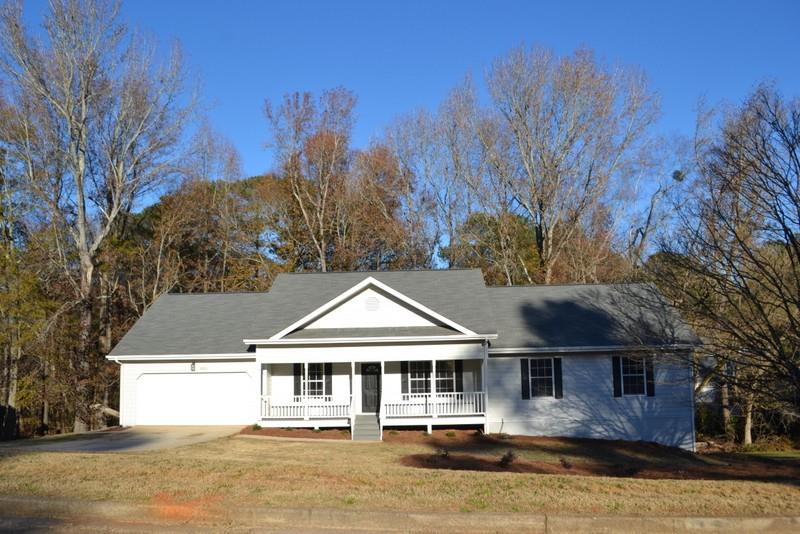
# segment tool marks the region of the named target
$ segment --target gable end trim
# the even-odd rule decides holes
[[[268,339],[275,341],[279,340],[290,333],[320,317],[340,304],[346,301],[367,287],[372,286],[385,292],[422,313],[440,321],[444,324],[468,336],[477,336],[478,334],[436,312],[385,284],[370,276],[306,315],[272,336]]]

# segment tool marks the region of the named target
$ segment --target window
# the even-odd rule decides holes
[[[309,363],[308,366],[308,377],[305,383],[304,394],[308,396],[324,396],[324,385],[325,381],[323,363]]]
[[[453,361],[441,361],[436,363],[436,392],[446,392],[448,393],[456,391],[456,387],[455,366]]]
[[[645,374],[646,370],[644,359],[640,357],[620,357],[622,385],[622,395],[645,395],[645,390],[646,377]]]
[[[409,364],[409,393],[414,394],[430,393],[430,373],[431,365],[429,361],[411,361]]]
[[[550,397],[554,396],[553,363],[553,358],[537,358],[529,360],[530,384],[530,397]]]

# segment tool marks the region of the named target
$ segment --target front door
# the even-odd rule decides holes
[[[362,412],[367,413],[378,413],[380,402],[380,388],[381,368],[380,364],[374,363],[361,363],[361,370],[362,398]]]

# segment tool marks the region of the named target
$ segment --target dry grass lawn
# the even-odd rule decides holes
[[[800,515],[800,481],[792,478],[798,466],[796,457],[785,459],[788,478],[765,481],[737,480],[660,480],[620,477],[552,475],[418,468],[404,465],[404,459],[414,455],[430,454],[454,436],[443,433],[428,440],[404,440],[389,434],[383,443],[273,441],[253,438],[230,438],[159,452],[101,454],[40,452],[23,449],[0,449],[0,495],[29,495],[149,503],[163,501],[194,502],[225,506],[307,507],[394,510],[529,512],[533,513],[658,515]],[[591,459],[592,443],[553,439],[545,446],[518,447],[519,460],[551,461],[580,465]],[[678,452],[674,458],[636,458],[637,452],[607,448],[602,454],[645,464],[670,463],[680,470],[682,462],[748,462],[747,458],[698,460]],[[490,456],[507,449],[504,443],[482,453]],[[464,448],[454,444],[455,451]]]

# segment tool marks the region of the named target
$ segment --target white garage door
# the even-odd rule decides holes
[[[171,373],[141,374],[137,381],[136,408],[136,425],[216,425],[252,423],[258,402],[254,395],[250,377],[245,372],[213,373],[201,373]]]

